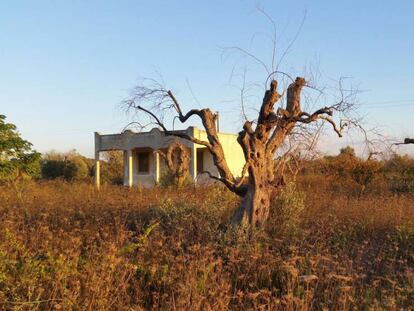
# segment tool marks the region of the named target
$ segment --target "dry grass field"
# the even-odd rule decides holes
[[[301,179],[295,187],[292,183],[274,204],[273,213],[266,227],[253,233],[226,225],[238,199],[220,187],[175,189],[131,190],[115,186],[105,186],[98,192],[90,184],[55,182],[28,182],[0,188],[0,310],[143,310],[147,309],[170,310],[310,310],[379,310],[414,309],[414,197],[409,194],[392,194],[386,190],[368,191],[361,197],[336,188],[325,178],[314,176]]]

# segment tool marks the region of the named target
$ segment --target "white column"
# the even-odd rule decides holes
[[[101,138],[99,133],[97,132],[94,133],[95,154],[95,185],[98,190],[100,187],[100,164],[99,153],[101,149]]]
[[[191,149],[191,153],[190,170],[190,174],[192,175],[194,182],[196,182],[197,176],[197,149],[195,144],[194,143]]]
[[[160,179],[160,157],[158,152],[156,152],[154,153],[155,159],[155,180],[156,184],[158,184]]]
[[[124,186],[128,185],[128,163],[127,150],[124,150],[123,153],[123,184]]]
[[[98,190],[100,187],[100,163],[99,156],[99,152],[98,150],[95,154],[95,185]]]
[[[127,159],[128,177],[128,186],[131,187],[133,186],[133,154],[132,150],[127,150]]]

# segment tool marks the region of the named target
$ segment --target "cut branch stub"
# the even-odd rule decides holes
[[[414,144],[414,139],[410,138],[405,138],[404,140],[404,144]]]
[[[404,142],[394,143],[391,145],[403,145],[410,144],[414,144],[414,139],[412,138],[406,138],[405,137]]]

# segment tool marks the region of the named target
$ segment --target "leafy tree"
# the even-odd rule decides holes
[[[353,148],[349,146],[344,147],[346,148],[342,148],[341,147],[339,156],[345,156],[352,157],[352,158],[356,157],[354,148]]]
[[[89,163],[88,159],[76,152],[76,150],[73,150],[67,153],[59,153],[52,151],[44,155],[42,165],[42,177],[48,179],[62,178],[66,180],[78,180],[83,179],[89,176],[90,169],[88,165]]]
[[[406,155],[393,154],[391,158],[385,161],[382,171],[385,178],[388,182],[391,190],[396,193],[413,192],[414,190],[414,159]]]
[[[325,175],[336,176],[337,180],[343,183],[351,180],[359,186],[359,196],[363,195],[366,189],[374,180],[381,167],[382,163],[371,159],[364,160],[356,156],[354,148],[348,146],[339,150],[341,152],[336,156],[325,156],[322,162],[321,170]]]
[[[123,184],[124,175],[123,158],[123,152],[114,150],[112,151],[107,151],[103,153],[104,160],[101,165],[102,174],[101,181],[107,183],[119,185]],[[92,167],[94,164],[92,162]],[[93,171],[92,169],[92,173],[94,173]]]
[[[32,149],[32,144],[26,140],[22,139],[15,125],[11,123],[6,123],[6,115],[0,115],[0,180],[5,180],[15,173],[20,174],[24,174],[33,177],[40,177],[40,153],[39,153]]]

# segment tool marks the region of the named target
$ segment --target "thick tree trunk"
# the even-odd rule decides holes
[[[274,105],[279,100],[280,96],[277,91],[277,81],[271,81],[270,89],[265,92],[256,128],[253,131],[252,122],[246,121],[243,128],[243,131],[239,132],[238,141],[242,148],[248,165],[249,177],[246,194],[243,196],[240,207],[233,216],[232,222],[236,224],[247,222],[253,226],[257,226],[262,224],[267,220],[271,206],[272,199],[277,188],[280,184],[274,176],[274,153],[283,143],[286,137],[290,134],[294,127],[297,119],[301,115],[300,102],[300,92],[305,83],[304,78],[297,78],[288,88],[286,110],[279,109],[277,113],[274,112]]]
[[[268,217],[271,205],[271,198],[272,196],[270,190],[263,187],[263,188],[256,184],[251,184],[248,188],[246,195],[243,197],[240,205],[233,216],[232,223],[235,224],[248,223],[254,226],[259,226],[265,222]]]
[[[242,199],[239,207],[233,216],[232,223],[237,224],[246,222],[254,226],[259,226],[265,222],[268,217],[271,206],[271,201],[275,187],[271,184],[272,180],[269,180],[270,172],[273,168],[273,159],[270,157],[265,157],[264,147],[260,149],[260,144],[257,144],[254,149],[255,151],[250,154],[251,158],[249,160],[249,173],[247,191],[245,195]]]

